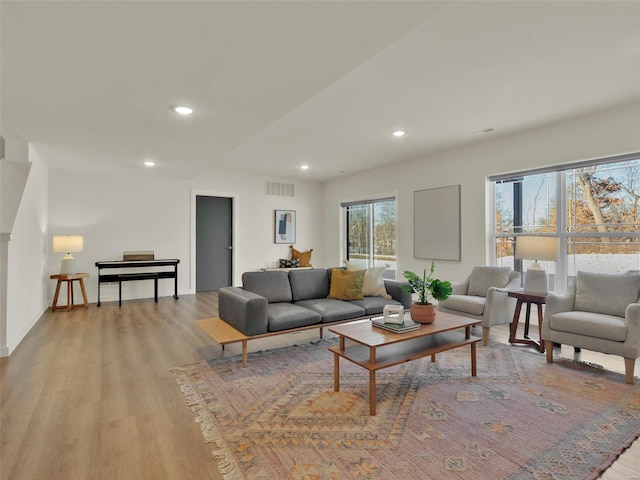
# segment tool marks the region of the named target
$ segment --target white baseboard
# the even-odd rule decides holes
[[[39,320],[48,307],[43,305],[41,312],[32,318],[27,325],[25,325],[15,338],[11,339],[6,347],[0,347],[0,357],[5,356],[3,357],[10,356],[12,352],[16,349],[29,332],[35,325]],[[7,349],[6,355],[4,354],[3,349]]]

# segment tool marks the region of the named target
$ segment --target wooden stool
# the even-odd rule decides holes
[[[88,308],[88,303],[83,279],[89,277],[89,273],[78,273],[74,274],[58,274],[50,275],[50,279],[56,279],[57,283],[52,306],[52,311],[65,309],[69,311],[75,308]],[[80,285],[84,303],[82,304],[74,304],[73,285],[73,281],[78,281]],[[67,282],[67,306],[57,306],[58,299],[62,282]]]

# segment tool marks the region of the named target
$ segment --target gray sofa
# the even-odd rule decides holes
[[[345,320],[364,318],[382,314],[384,306],[389,304],[402,305],[408,310],[411,305],[411,294],[402,290],[399,285],[406,283],[384,278],[385,287],[391,298],[379,297],[364,297],[364,299],[346,301],[327,298],[330,290],[331,269],[322,269],[300,270],[293,269],[288,272],[274,271],[246,272],[242,275],[243,287],[227,287],[219,289],[219,317],[237,330],[248,336],[271,334],[315,325],[320,327]]]

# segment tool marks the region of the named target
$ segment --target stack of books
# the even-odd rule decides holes
[[[403,323],[399,324],[391,323],[384,323],[384,317],[377,317],[372,319],[372,325],[392,332],[398,333],[402,333],[411,331],[416,330],[420,328],[421,324],[415,322],[407,318],[405,318]]]

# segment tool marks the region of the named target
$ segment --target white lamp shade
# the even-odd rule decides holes
[[[83,252],[83,236],[53,236],[53,249],[54,253],[62,253]]]
[[[525,259],[545,261],[558,261],[558,237],[542,236],[516,236],[515,253],[515,259]]]

